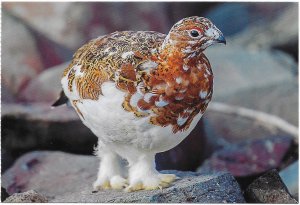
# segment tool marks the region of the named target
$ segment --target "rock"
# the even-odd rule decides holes
[[[210,158],[209,158],[202,164],[198,170],[198,172],[203,173],[210,173],[215,172],[226,171],[230,172],[233,176],[237,177],[241,177],[253,175],[262,173],[268,170],[273,168],[277,168],[281,162],[284,156],[287,152],[292,142],[292,138],[284,136],[272,136],[262,139],[246,140],[239,143],[234,144],[230,144],[226,146],[222,149],[215,151]]]
[[[98,162],[98,158],[90,156],[73,155],[60,152],[32,152],[25,155],[18,159],[12,168],[6,171],[2,177],[2,185],[11,193],[18,191],[25,191],[33,188],[38,192],[50,198],[49,202],[104,202],[108,203],[117,202],[137,202],[141,203],[148,202],[170,202],[174,203],[185,202],[212,203],[241,203],[245,202],[240,189],[234,178],[228,173],[221,173],[205,175],[201,175],[191,172],[169,171],[164,171],[164,173],[174,173],[178,175],[182,178],[174,183],[171,187],[162,190],[148,191],[140,191],[131,193],[127,193],[122,191],[100,191],[96,193],[92,193],[92,184],[96,177]]]
[[[241,155],[245,157],[245,161],[239,161],[238,156],[231,158],[230,153],[226,153],[223,157],[221,151],[230,150],[229,148],[234,144],[240,145],[248,141],[258,140],[263,141],[276,136],[285,136],[291,140],[290,146],[284,148],[283,144],[283,156],[276,166],[277,169],[281,170],[293,162],[298,159],[298,143],[293,142],[296,138],[276,128],[263,125],[252,119],[236,115],[217,112],[209,109],[205,114],[204,127],[206,135],[208,136],[206,146],[211,149],[211,154],[207,156],[208,159],[202,164],[203,168],[206,168],[207,163],[214,168],[210,167],[207,171],[209,172],[217,166],[221,163],[230,166],[234,173],[238,171],[246,171],[243,173],[248,175],[235,176],[242,190],[246,189],[251,182],[262,174],[260,173],[252,172],[251,166],[257,166],[264,169],[269,168],[266,165],[267,161],[263,160],[262,162],[256,162],[248,152],[256,152],[251,148],[243,149],[246,147],[240,147]],[[211,161],[215,153],[219,153],[218,156],[217,163],[215,158]],[[264,151],[258,151],[260,156]],[[270,159],[275,156],[263,156],[266,157],[270,157]],[[236,152],[237,156],[240,153]]]
[[[184,177],[179,181],[175,183],[172,187],[161,190],[153,191],[142,191],[134,193],[104,191],[96,193],[91,193],[91,188],[83,188],[79,194],[73,193],[60,196],[53,200],[53,202],[66,202],[97,203],[168,203],[243,203],[244,201],[243,197],[237,184],[232,176],[228,174],[216,174],[218,175],[213,175],[193,177]],[[167,172],[170,173],[177,173],[175,172]]]
[[[292,198],[287,189],[285,185],[282,181],[277,171],[275,170],[271,170],[265,174],[254,181],[247,189],[245,193],[245,195],[247,202],[252,203],[261,203],[272,204],[276,203],[283,204],[289,203],[287,204],[294,204],[298,203],[296,200]]]
[[[37,49],[35,40],[29,31],[21,22],[14,18],[3,9],[2,21],[3,23],[2,27],[3,29],[2,38],[5,39],[2,44],[2,82],[4,86],[7,91],[4,93],[10,93],[13,98],[17,96],[20,91],[25,88],[28,83],[43,69],[42,62]],[[4,98],[5,101],[8,98]]]
[[[214,90],[213,101],[217,101],[229,104],[261,111],[267,113],[277,116],[297,126],[298,122],[298,81],[290,70],[298,68],[292,58],[281,52],[273,52],[260,50],[254,51],[250,51],[241,47],[228,44],[225,49],[221,46],[217,46],[209,48],[205,52],[210,60],[214,74]],[[230,143],[235,143],[240,142],[246,139],[261,139],[271,135],[287,135],[284,132],[266,127],[259,126],[255,121],[239,116],[210,111],[205,112],[205,131],[209,137],[208,142],[210,147],[220,148]]]
[[[6,2],[3,6],[5,10],[20,18],[34,29],[51,40],[72,50],[78,49],[81,45],[92,38],[119,30],[146,30],[167,31],[171,26],[168,20],[165,3],[137,2],[96,2],[83,3],[81,2],[63,2],[59,3],[55,2],[39,3],[34,2],[30,3],[20,3]],[[47,26],[45,26],[45,22],[47,22]]]
[[[226,38],[234,36],[232,35],[238,36],[240,32],[247,31],[249,27],[255,27],[259,25],[269,25],[274,19],[282,14],[285,8],[292,5],[291,3],[287,2],[270,2],[266,3],[256,2],[242,2],[244,3],[236,2],[231,2],[229,3],[222,3],[206,11],[205,16],[209,18],[213,21],[226,37]]]
[[[297,159],[297,161],[287,167],[279,172],[279,174],[282,180],[291,194],[294,196],[298,196],[299,190],[299,183],[298,185],[299,179],[299,162]]]
[[[210,60],[214,74],[214,91],[213,100],[261,111],[275,115],[280,117],[295,125],[298,125],[298,96],[298,81],[291,71],[297,69],[297,66],[291,57],[281,52],[273,52],[260,50],[258,51],[249,51],[242,47],[231,45],[229,41],[228,47],[217,46],[209,48],[205,52]]]
[[[36,78],[32,80],[24,90],[20,93],[20,97],[23,101],[30,102],[47,102],[51,104],[55,102],[58,99],[60,91],[62,90],[61,82],[60,82],[63,71],[69,64],[69,62],[66,62],[66,63],[50,68],[46,70],[39,74]]]
[[[1,154],[3,161],[2,172],[13,163],[16,158],[25,153],[32,150],[60,150],[80,154],[92,154],[98,139],[94,135],[88,128],[84,126],[75,112],[72,108],[65,106],[61,106],[54,109],[50,108],[52,103],[32,103],[28,105],[14,104],[2,104],[2,111],[1,115],[2,125],[2,145],[4,149],[1,150]]]
[[[44,69],[49,69],[55,66],[58,66],[63,63],[71,60],[74,53],[74,51],[50,39],[46,36],[31,28],[30,30],[36,41],[37,46],[40,51],[40,56],[42,60],[43,64]]]
[[[45,197],[39,194],[35,191],[34,190],[30,190],[23,193],[16,193],[9,197],[3,202],[6,203],[46,203],[49,201]]]
[[[174,22],[170,22],[169,16],[167,14],[168,4],[164,2],[112,2],[103,2],[99,3],[91,3],[90,5],[92,18],[89,24],[85,27],[86,31],[89,31],[89,39],[97,36],[113,32],[117,30],[151,30],[165,33],[169,31]],[[111,15],[113,13],[116,15]]]
[[[75,49],[84,43],[84,36],[82,24],[86,24],[90,17],[89,13],[88,6],[83,3],[61,2],[62,3],[48,2],[43,3],[31,2],[24,3],[18,2],[6,2],[3,6],[3,8],[19,18],[35,30],[52,40],[71,49]],[[45,27],[45,22],[48,24]]]
[[[231,144],[240,143],[246,140],[263,139],[268,138],[270,135],[275,136],[291,136],[285,132],[273,126],[269,126],[255,120],[251,118],[247,118],[243,116],[232,114],[225,113],[213,110],[209,108],[204,115],[205,119],[204,123],[205,131],[209,137],[207,139],[210,146],[217,144],[219,148],[223,148],[223,147]]]
[[[7,198],[9,197],[8,193],[6,191],[2,186],[1,188],[1,202],[2,202]]]
[[[84,126],[75,112],[72,108],[65,106],[61,106],[54,109],[51,108],[51,104],[41,103],[31,103],[30,105],[10,104],[2,104],[2,144],[6,149],[7,152],[21,153],[35,149],[65,150],[69,152],[85,154],[93,154],[93,147],[96,143],[97,139],[88,128]]]
[[[1,149],[1,171],[2,173],[10,167],[13,163],[16,157],[13,156],[14,153],[10,152],[12,151],[7,151],[5,147],[3,146]]]
[[[207,17],[207,11],[213,10],[216,7],[223,3],[217,2],[168,2],[164,4],[168,9],[168,14],[173,22],[174,23],[177,21],[181,20],[183,18],[190,16],[202,16]],[[216,26],[219,28],[219,25]],[[170,23],[172,23],[171,20]]]
[[[229,35],[230,36],[234,34],[239,32],[247,27],[249,23],[250,10],[249,9],[250,5],[245,3],[234,3],[230,2],[232,3],[222,3],[213,8],[209,10],[205,13],[205,17],[211,19],[214,23],[222,32],[226,37],[226,41]]]
[[[297,18],[298,14],[297,4],[294,2],[292,2],[277,5],[279,6],[283,6],[282,8],[278,8],[276,12],[269,21],[265,23],[255,24],[246,29],[241,33],[237,35],[232,37],[229,41],[236,45],[242,45],[248,48],[253,50],[262,49],[267,49],[285,46],[291,46],[298,47],[298,22],[294,20]],[[279,9],[282,12],[278,12]],[[266,10],[267,8],[263,9]]]
[[[16,102],[16,98],[12,92],[12,90],[11,92],[7,86],[9,85],[2,84],[1,89],[1,101],[5,103],[12,103]]]

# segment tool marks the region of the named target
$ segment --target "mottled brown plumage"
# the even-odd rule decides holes
[[[188,41],[189,36],[184,35],[180,36],[178,46],[174,47],[170,39],[176,39],[178,34],[196,28],[199,33],[210,26],[210,22],[201,25],[193,19],[189,19],[172,29],[178,31],[171,33],[166,40],[166,35],[155,32],[136,32],[132,31],[116,32],[93,40],[82,47],[75,53],[73,61],[64,72],[64,76],[68,75],[69,82],[68,87],[71,92],[73,89],[73,82],[75,82],[80,98],[96,100],[101,98],[101,86],[103,82],[110,81],[114,81],[119,89],[127,93],[123,106],[125,110],[132,112],[139,117],[149,116],[149,110],[154,111],[149,121],[153,124],[160,126],[165,126],[172,125],[174,132],[188,128],[195,115],[200,112],[204,112],[212,96],[213,77],[211,67],[209,61],[203,53],[201,49],[192,54],[188,51],[197,49],[199,42],[194,44]],[[144,97],[138,100],[136,106],[130,105],[131,96],[138,91]],[[75,76],[76,68],[81,65],[80,70],[81,76]],[[184,118],[184,124],[178,124],[178,119]],[[158,102],[168,103],[164,106],[160,106]],[[202,97],[198,95],[201,91],[203,93]],[[200,27],[196,27],[198,23]]]
[[[210,64],[203,52],[207,47],[215,43],[226,43],[223,35],[208,19],[201,17],[188,17],[176,23],[167,35],[151,31],[129,31],[115,32],[92,40],[83,46],[76,52],[70,65],[65,69],[62,79],[62,85],[65,93],[83,122],[87,126],[99,137],[98,146],[98,154],[102,160],[99,170],[98,177],[93,188],[119,188],[126,185],[121,166],[118,162],[118,156],[127,159],[129,163],[129,183],[128,192],[140,189],[155,189],[166,186],[176,178],[172,175],[163,175],[158,173],[153,166],[155,153],[166,151],[180,143],[194,128],[207,107],[212,97],[213,89],[213,75]],[[55,105],[61,104],[60,100]]]

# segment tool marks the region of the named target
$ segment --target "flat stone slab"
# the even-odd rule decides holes
[[[6,188],[10,195],[15,192],[24,192],[32,189],[45,196],[51,202],[89,202],[93,203],[100,202],[105,202],[109,203],[116,202],[137,202],[142,203],[165,202],[177,203],[184,202],[213,203],[244,203],[245,201],[238,184],[232,175],[225,172],[221,172],[213,174],[201,175],[194,172],[168,171],[162,171],[162,173],[173,173],[182,178],[175,182],[169,187],[161,190],[147,191],[141,191],[129,193],[123,191],[107,190],[95,192],[92,191],[92,184],[96,177],[98,163],[98,159],[93,156],[85,156],[68,154],[60,152],[50,152],[43,151],[28,153],[17,160],[13,167],[6,171],[2,177],[2,186]]]
[[[204,203],[242,203],[244,201],[237,183],[236,183],[234,178],[228,173],[220,173],[212,175],[192,176],[187,176],[182,172],[183,177],[172,185],[171,187],[165,189],[152,191],[140,191],[131,193],[127,193],[123,191],[100,191],[96,193],[92,193],[91,187],[86,187],[78,193],[70,193],[57,197],[50,202],[87,202],[92,203],[99,202],[114,203],[118,202],[120,203],[125,202],[154,203],[160,203],[158,202],[169,203],[195,202]],[[176,171],[168,173],[176,173]]]

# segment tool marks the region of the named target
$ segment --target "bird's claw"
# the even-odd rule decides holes
[[[157,179],[157,178],[153,179],[152,184],[150,184],[139,182],[133,184],[128,186],[125,190],[127,192],[131,192],[141,190],[153,190],[158,189],[162,190],[162,189],[170,186],[172,182],[173,182],[177,179],[176,175],[172,174],[159,174],[158,176],[158,182]],[[155,182],[156,180],[157,182]],[[154,181],[154,184],[153,182]]]

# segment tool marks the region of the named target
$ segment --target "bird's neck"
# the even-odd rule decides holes
[[[198,52],[193,52],[194,48],[185,41],[179,39],[171,38],[169,37],[170,33],[168,35],[158,49],[157,55],[152,60],[156,62],[158,66],[153,71],[152,76],[156,79],[160,79],[168,83],[172,83],[177,80],[178,81],[182,81],[180,79],[185,78],[183,79],[188,79],[196,74],[201,71],[198,69],[192,69],[199,64],[199,59],[204,54],[198,50]]]
[[[160,58],[161,58],[170,63],[172,63],[174,60],[175,58],[176,63],[188,64],[188,62],[194,59],[195,59],[202,54],[202,51],[200,50],[195,51],[195,50],[191,45],[185,44],[178,42],[168,42],[165,44],[161,44],[163,45],[159,48],[159,52]]]
[[[167,42],[160,47],[159,50],[157,58],[158,64],[161,64],[160,69],[166,69],[170,72],[176,72],[179,74],[188,72],[189,68],[187,67],[194,65],[196,65],[198,57],[202,55],[202,52],[193,52],[189,46],[177,45],[178,43],[173,42],[171,41],[172,42]]]

